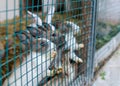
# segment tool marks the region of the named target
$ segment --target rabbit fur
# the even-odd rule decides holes
[[[45,19],[45,22],[42,22],[42,27],[41,25],[40,27],[41,23],[39,26],[35,21],[36,25],[38,25],[37,27],[38,29],[42,29],[42,31],[43,31],[42,33],[44,34],[45,37],[43,38],[46,38],[50,40],[56,44],[57,48],[58,56],[58,60],[56,57],[54,61],[56,61],[51,63],[54,64],[54,67],[59,69],[60,67],[61,69],[61,60],[62,56],[61,58],[62,50],[61,51],[59,47],[59,50],[58,48],[60,44],[60,42],[62,42],[62,46],[65,42],[65,36],[59,33],[60,34],[56,34],[55,31],[55,27],[51,24],[52,20],[53,15],[54,17],[55,7],[53,6],[52,5]],[[30,30],[36,30],[34,28]],[[60,62],[59,63],[59,64],[56,63]],[[44,32],[45,32],[47,33],[43,33]],[[39,18],[40,20],[40,17]]]
[[[55,44],[48,40],[44,38],[39,38],[38,41],[38,43],[40,47],[38,47],[39,49],[36,50],[36,48],[31,48],[33,49],[29,51],[31,52],[27,55],[26,59],[23,60],[22,64],[21,64],[15,69],[13,71],[9,78],[7,78],[3,84],[3,86],[9,86],[7,85],[18,86],[37,86],[38,82],[42,80],[43,77],[47,76],[51,76],[51,74],[53,74],[48,68],[52,60],[55,58],[56,54],[56,48]],[[42,53],[41,49],[40,48],[47,47],[43,45],[43,46],[39,44],[40,41],[40,43],[42,42],[47,43],[48,47],[49,48],[46,48],[45,52]],[[34,45],[33,47],[35,47]]]
[[[77,56],[74,51],[80,49],[78,48],[83,48],[84,46],[84,44],[80,43],[82,44],[78,44],[76,40],[75,35],[76,34],[80,32],[80,27],[74,23],[70,21],[65,21],[63,24],[61,21],[57,21],[55,25],[56,29],[60,30],[61,33],[65,35],[65,39],[66,43],[65,45],[65,49],[70,49],[70,57],[69,55],[70,59],[71,59],[77,63],[83,62],[82,59]]]

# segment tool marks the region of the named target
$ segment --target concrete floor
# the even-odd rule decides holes
[[[105,65],[101,70],[97,77],[96,81],[95,81],[93,86],[120,86],[120,46],[119,49],[114,53],[112,57]],[[104,79],[102,79],[103,76]]]

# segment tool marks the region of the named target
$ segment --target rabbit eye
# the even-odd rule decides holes
[[[56,36],[55,32],[54,34],[53,32],[52,36]]]
[[[43,41],[39,44],[42,46],[47,46],[49,44],[47,42],[43,42]]]

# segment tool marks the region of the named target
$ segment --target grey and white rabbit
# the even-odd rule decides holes
[[[45,22],[42,22],[42,23],[42,24],[39,24],[39,25],[37,24],[37,19],[38,18],[40,18],[38,19],[42,21],[40,17],[34,18],[33,16],[34,20],[33,18],[33,22],[35,19],[36,22],[35,21],[34,24],[36,23],[36,24],[39,30],[42,30],[42,33],[41,34],[43,33],[44,38],[46,38],[55,43],[57,47],[57,51],[58,55],[54,60],[54,62],[52,62],[52,63],[56,69],[62,69],[61,59],[62,57],[61,58],[62,50],[60,48],[61,45],[64,45],[65,41],[65,36],[59,33],[54,33],[56,32],[55,28],[52,24],[52,17],[54,16],[55,8],[54,6],[51,6],[47,15],[45,19]],[[38,31],[34,31],[38,29],[33,28],[32,30],[31,28],[31,33],[36,35],[37,36],[41,35],[39,34],[37,33],[40,31],[36,32]],[[30,13],[28,10],[28,14],[30,14],[30,15],[34,13]],[[39,26],[41,25],[42,25],[43,26]],[[41,23],[41,22],[40,22],[38,23]]]
[[[28,26],[27,27],[28,32],[32,33],[30,34],[32,35],[37,38],[37,37],[40,38],[46,38],[50,40],[56,39],[55,28],[52,24],[52,17],[54,16],[55,8],[54,6],[50,6],[52,7],[50,8],[48,13],[45,19],[45,22],[43,22],[41,18],[38,16],[36,16],[38,15],[29,11],[27,11],[29,15],[34,16],[33,18],[32,16],[33,23]]]
[[[67,21],[62,24],[63,23],[59,21],[59,23],[58,27],[55,29],[59,28],[60,32],[63,34],[65,34],[65,38],[67,43],[66,42],[65,47],[67,47],[71,50],[70,51],[64,54],[62,52],[62,61],[63,71],[62,71],[64,75],[64,77],[58,77],[54,79],[54,78],[47,83],[48,84],[50,84],[52,81],[52,85],[54,85],[54,80],[56,81],[56,85],[65,86],[69,86],[69,84],[73,82],[75,78],[76,75],[76,63],[78,63],[78,62],[81,63],[83,62],[83,60],[77,56],[76,55],[74,51],[75,50],[77,50],[79,48],[83,48],[84,46],[84,44],[78,44],[74,35],[78,33],[80,31],[80,27],[75,24],[72,22]],[[77,62],[73,64],[74,63],[70,63],[70,59],[74,61]],[[62,83],[61,85],[58,83]],[[57,23],[58,25],[58,22],[56,22]],[[59,72],[58,70],[57,72]],[[44,86],[46,86],[45,84]]]
[[[53,72],[54,71],[50,71],[48,68],[50,65],[51,61],[55,58],[57,53],[56,52],[56,45],[47,39],[43,38],[39,38],[38,40],[32,40],[34,41],[30,44],[28,44],[32,46],[27,46],[26,44],[26,48],[29,47],[30,51],[25,58],[21,64],[14,69],[9,77],[4,81],[3,86],[10,86],[8,85],[15,86],[37,86],[38,82],[40,82],[42,79],[43,78],[47,76],[52,76]]]
[[[75,35],[76,34],[80,32],[80,27],[74,23],[70,21],[66,21],[62,23],[61,21],[56,21],[55,28],[56,26],[56,30],[58,27],[58,31],[59,29],[61,33],[65,35],[65,38],[66,42],[65,47],[66,49],[70,49],[70,54],[69,52],[70,56],[69,55],[70,59],[71,59],[76,62],[79,63],[79,62],[83,62],[82,59],[77,56],[74,51],[80,49],[78,48],[83,48],[84,46],[84,44],[80,43],[82,44],[78,44],[76,40]]]

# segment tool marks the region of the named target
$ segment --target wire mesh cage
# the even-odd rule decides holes
[[[96,7],[96,0],[10,0],[2,0],[2,3],[0,3],[0,85],[3,86],[60,86],[81,86],[90,85],[93,77],[93,64],[95,35],[95,29]]]

